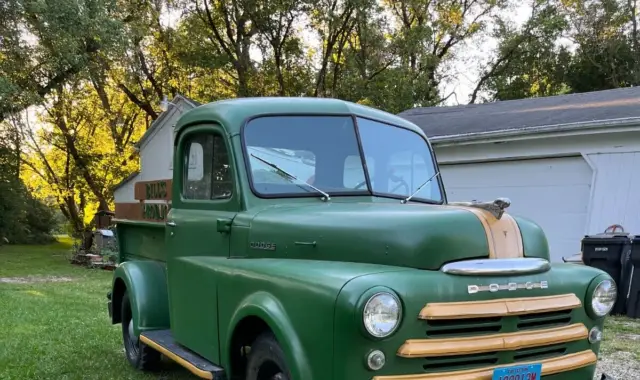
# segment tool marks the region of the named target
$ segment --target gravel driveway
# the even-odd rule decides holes
[[[604,333],[604,337],[596,373],[594,380],[600,380],[603,371],[617,380],[640,380],[640,321],[622,317],[609,317],[605,325]]]

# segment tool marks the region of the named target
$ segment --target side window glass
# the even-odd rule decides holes
[[[209,200],[216,199],[226,199],[231,197],[233,186],[230,169],[228,153],[223,139],[219,135],[213,134],[201,134],[192,136],[185,142],[183,162],[183,197],[186,199]]]
[[[226,199],[231,197],[233,188],[229,157],[225,142],[222,137],[215,135],[213,139],[213,160],[212,167],[213,171],[212,190],[212,195],[211,199]]]

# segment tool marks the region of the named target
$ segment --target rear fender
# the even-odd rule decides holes
[[[169,313],[166,270],[165,263],[146,261],[127,261],[121,264],[114,272],[112,296],[113,308],[112,324],[121,322],[120,312],[122,299],[125,291],[128,293],[131,304],[135,335],[145,330],[166,329],[170,327],[170,317]]]
[[[292,378],[299,379],[312,380],[312,372],[307,357],[300,339],[292,325],[287,314],[279,300],[270,293],[259,291],[248,296],[241,302],[230,320],[228,331],[233,332],[238,324],[246,317],[257,317],[263,320],[269,327],[275,336],[282,348],[284,352],[292,374]],[[226,344],[227,350],[226,357],[226,362],[230,364],[230,348],[232,343],[233,333],[227,335]]]

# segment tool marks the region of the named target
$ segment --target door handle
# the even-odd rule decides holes
[[[231,231],[231,225],[232,221],[231,219],[223,218],[217,218],[216,223],[217,231],[223,233],[227,233]]]
[[[177,224],[173,221],[168,221],[167,220],[166,225],[170,227],[175,227]]]

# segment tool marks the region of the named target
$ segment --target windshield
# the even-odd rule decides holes
[[[265,116],[254,119],[247,123],[243,131],[252,188],[259,196],[270,197],[305,196],[322,196],[317,189],[331,196],[342,195],[368,195],[372,193],[404,198],[410,195],[435,173],[430,151],[426,142],[420,135],[408,130],[366,119],[358,119],[358,125],[369,176],[372,183],[372,190],[367,184],[364,165],[352,116],[306,116]],[[420,200],[441,201],[439,179],[434,179],[411,199]]]
[[[415,132],[368,119],[358,118],[357,122],[364,152],[368,171],[374,193],[389,194],[407,197],[414,193],[417,189],[436,174],[435,167],[430,150],[425,140]],[[412,199],[420,199],[440,202],[442,197],[439,185],[439,178],[432,178]]]

